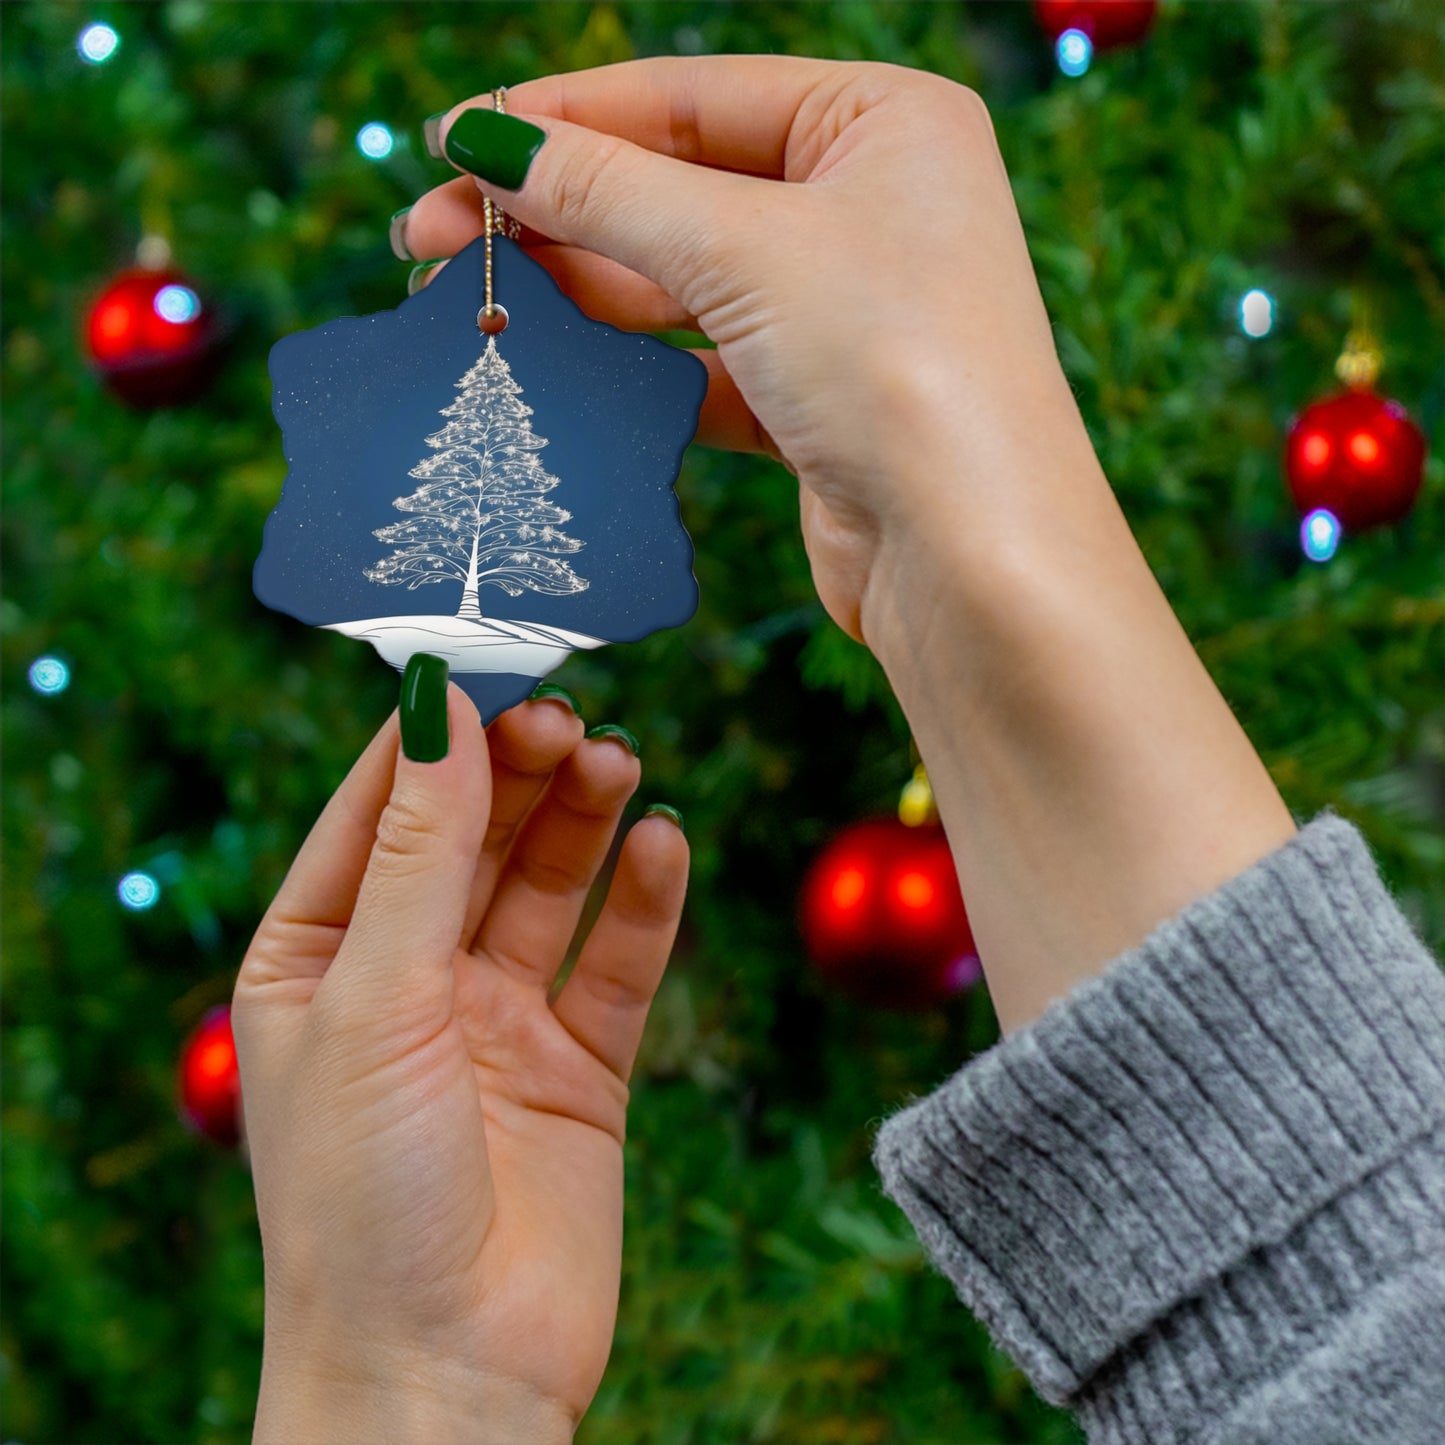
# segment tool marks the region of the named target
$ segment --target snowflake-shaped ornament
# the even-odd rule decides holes
[[[398,671],[416,651],[441,655],[486,722],[525,697],[573,651],[637,639],[688,620],[698,605],[691,541],[682,526],[674,485],[706,391],[707,370],[697,358],[649,336],[629,333],[586,317],[514,241],[493,236],[494,289],[510,318],[502,334],[483,337],[476,323],[484,282],[485,241],[480,238],[457,255],[427,287],[392,311],[333,321],[277,342],[270,354],[274,413],[281,428],[289,471],[278,503],[267,522],[252,585],[263,604],[307,623],[367,640]]]

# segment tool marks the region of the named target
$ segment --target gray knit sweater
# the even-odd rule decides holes
[[[1445,1445],[1445,977],[1393,902],[1357,829],[1326,812],[1275,852],[1158,928],[1141,944],[882,1125],[873,1154],[887,1193],[904,1210],[937,1267],[1047,1400],[1078,1411],[1093,1445]]]

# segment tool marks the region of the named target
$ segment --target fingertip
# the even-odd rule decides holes
[[[677,828],[685,834],[685,827],[683,817],[679,810],[665,803],[653,803],[644,810],[644,818],[655,816],[661,816],[672,822]]]
[[[685,901],[691,862],[690,846],[681,828],[660,813],[644,817],[632,825],[625,838],[614,882],[619,906],[632,918],[675,927]]]
[[[508,709],[495,719],[488,729],[489,741],[494,756],[516,770],[528,773],[551,770],[576,749],[585,734],[585,724],[571,707],[557,698],[533,697]]]
[[[623,729],[614,728],[602,733],[596,727],[587,732],[574,753],[574,763],[589,787],[609,794],[619,792],[630,798],[641,782],[642,769],[639,756],[629,741],[631,735],[622,738]]]
[[[665,873],[680,871],[685,874],[690,864],[690,846],[680,822],[668,816],[654,805],[629,831],[627,845],[644,876],[654,872]]]
[[[564,705],[579,719],[582,714],[582,707],[577,698],[567,689],[555,683],[541,682],[527,701],[555,701]]]

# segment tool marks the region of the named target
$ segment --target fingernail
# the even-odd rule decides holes
[[[425,148],[432,157],[439,160],[444,159],[440,136],[440,124],[447,112],[443,111],[427,117],[423,123],[423,133]]]
[[[557,684],[542,683],[535,690],[529,700],[540,700],[552,698],[563,701],[578,717],[582,716],[579,701],[568,691]]]
[[[483,108],[472,108],[463,112],[449,129],[445,143],[446,158],[459,167],[505,189],[516,190],[522,185],[532,162],[547,135],[541,128],[519,118]]]
[[[406,219],[412,207],[408,206],[395,212],[389,220],[389,241],[394,254],[400,261],[416,261],[407,248],[405,240]]]
[[[640,752],[638,740],[630,731],[620,725],[610,724],[602,724],[590,729],[585,735],[586,739],[601,739],[614,738],[624,744],[637,757]]]
[[[644,817],[650,817],[654,815],[665,816],[676,825],[679,830],[685,834],[683,817],[679,810],[669,805],[656,803],[647,807],[644,813]]]
[[[421,762],[437,761],[445,757],[449,749],[447,703],[448,665],[444,659],[431,654],[415,653],[409,660],[402,681],[400,699],[400,722],[403,751],[408,759]]]
[[[440,268],[449,258],[433,258],[422,262],[413,268],[409,274],[407,288],[409,296],[415,295],[417,291],[423,288],[425,275],[434,268]]]

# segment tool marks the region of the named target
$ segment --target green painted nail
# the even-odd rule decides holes
[[[679,830],[685,833],[683,817],[679,810],[669,805],[656,803],[647,807],[644,813],[644,817],[650,817],[654,815],[665,816],[676,825]]]
[[[400,722],[403,751],[408,759],[421,762],[437,761],[445,757],[450,749],[447,706],[448,665],[444,659],[431,654],[415,653],[409,660],[402,681],[400,699]]]
[[[428,271],[445,263],[449,258],[433,258],[417,264],[409,273],[407,290],[409,296],[415,295],[418,290],[422,289],[424,277]]]
[[[546,132],[529,122],[487,108],[472,108],[463,112],[451,126],[445,141],[446,158],[462,169],[505,189],[515,190],[521,187],[534,158],[546,138]]]
[[[440,160],[445,158],[441,145],[440,132],[440,124],[447,112],[443,111],[427,117],[423,123],[423,136],[426,150],[434,158]]]
[[[556,684],[542,683],[535,690],[529,700],[540,700],[552,698],[562,701],[580,718],[582,709],[577,699],[566,689]]]
[[[405,240],[406,218],[411,208],[407,206],[395,212],[389,220],[389,241],[394,254],[401,261],[413,261],[418,258],[413,257],[407,248]]]
[[[591,729],[584,735],[588,739],[599,739],[614,738],[624,744],[636,757],[641,753],[637,738],[628,730],[620,725],[610,724],[602,724]]]

